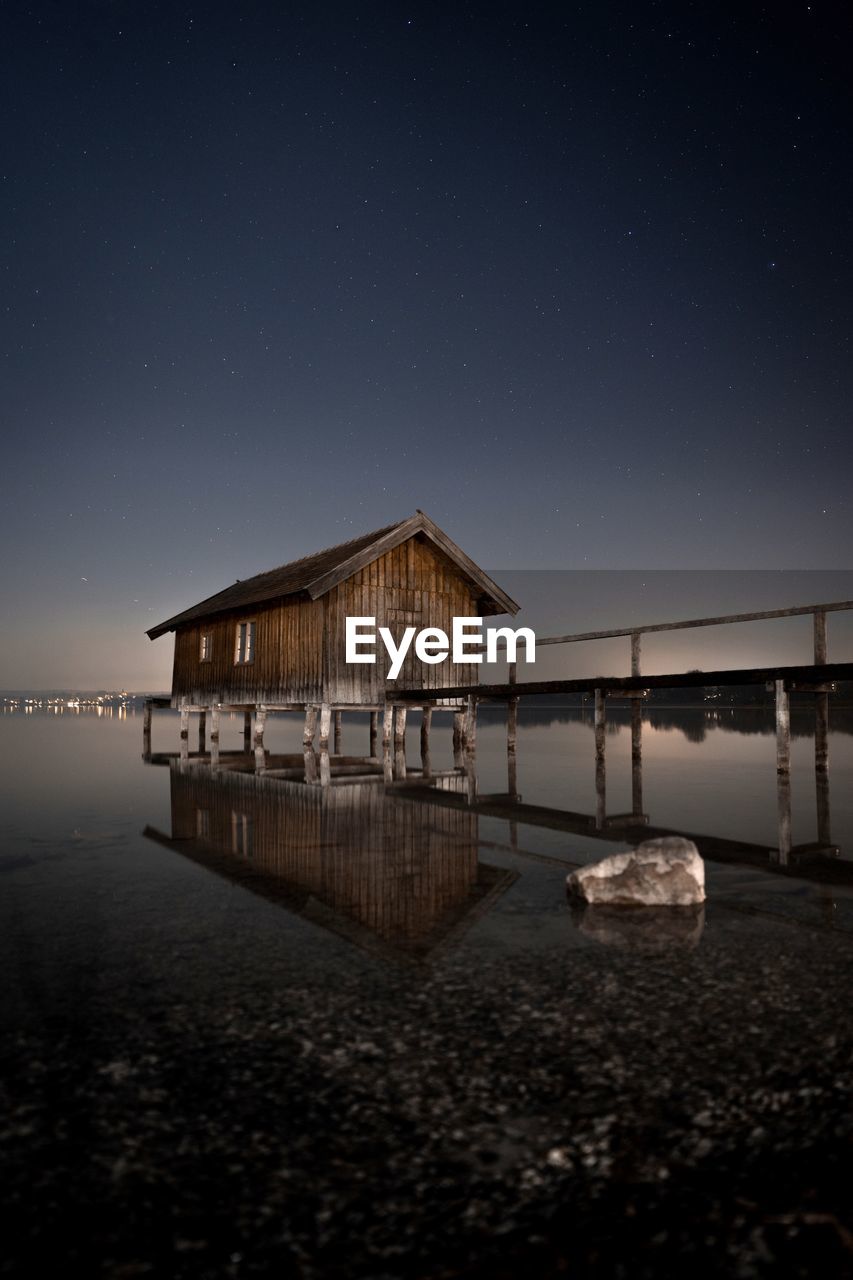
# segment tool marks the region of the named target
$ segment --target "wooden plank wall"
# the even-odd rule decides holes
[[[396,682],[383,679],[389,661],[383,647],[378,649],[376,665],[348,665],[345,661],[345,616],[373,616],[399,639],[406,625],[440,627],[450,635],[453,616],[476,616],[476,594],[450,560],[430,542],[414,538],[384,554],[316,601],[293,599],[183,628],[176,633],[172,696],[176,702],[185,697],[193,704],[301,704],[326,701],[339,705],[380,705],[399,688],[429,689],[476,682],[480,666],[473,664],[421,664],[412,649]],[[251,664],[235,664],[235,630],[241,621],[255,620],[255,658]],[[210,661],[200,662],[201,634],[211,635]]]

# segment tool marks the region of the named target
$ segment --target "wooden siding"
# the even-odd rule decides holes
[[[383,647],[377,648],[377,664],[348,665],[345,661],[345,617],[373,616],[399,639],[405,627],[439,627],[450,635],[453,616],[476,616],[477,598],[473,587],[448,558],[428,540],[414,537],[382,555],[316,601],[289,598],[260,608],[183,626],[176,633],[172,697],[177,704],[184,697],[192,704],[207,705],[213,703],[286,705],[327,702],[345,706],[380,705],[398,689],[430,689],[477,682],[478,664],[422,664],[411,649],[397,681],[385,681],[388,659]],[[254,662],[235,664],[236,627],[246,620],[256,621]],[[200,661],[201,636],[210,634],[210,661]]]
[[[463,810],[429,808],[388,798],[378,782],[357,782],[323,788],[240,773],[213,774],[196,768],[184,774],[175,762],[171,770],[172,838],[203,859],[205,849],[222,856],[234,864],[235,879],[241,862],[279,883],[280,899],[297,910],[312,896],[336,916],[398,948],[429,949],[491,890],[500,873],[478,862],[478,827],[476,815]]]

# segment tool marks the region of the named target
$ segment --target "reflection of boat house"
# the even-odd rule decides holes
[[[419,959],[469,926],[514,879],[515,874],[481,863],[478,858],[478,818],[471,810],[424,810],[420,804],[386,795],[381,776],[347,779],[322,787],[248,772],[216,771],[200,764],[186,769],[175,759],[171,763],[172,837],[147,829],[148,836],[366,948]]]
[[[370,616],[399,638],[404,626],[438,627],[450,634],[453,616],[490,616],[517,612],[518,606],[423,513],[345,543],[235,584],[149,630],[152,640],[172,630],[176,634],[171,705],[215,709],[223,705],[244,708],[306,710],[306,729],[315,708],[321,708],[321,738],[327,738],[331,708],[384,709],[395,689],[425,689],[476,681],[477,666],[444,663],[423,665],[410,650],[398,680],[386,683],[384,655],[378,652],[376,664],[346,664],[344,623],[347,616]]]

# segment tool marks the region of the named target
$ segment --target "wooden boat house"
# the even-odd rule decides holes
[[[519,606],[421,510],[407,519],[234,584],[147,631],[152,640],[174,631],[175,647],[171,705],[182,710],[182,736],[186,737],[188,712],[212,713],[211,736],[218,738],[218,713],[223,707],[255,714],[255,740],[261,739],[267,711],[305,711],[305,740],[312,743],[319,714],[321,744],[328,740],[332,714],[347,709],[371,710],[371,746],[375,744],[375,717],[384,712],[383,741],[390,739],[394,690],[424,690],[424,707],[438,706],[429,689],[477,682],[477,664],[422,664],[411,649],[396,681],[387,681],[381,652],[375,665],[345,663],[345,619],[350,616],[372,617],[398,637],[405,626],[438,627],[450,634],[454,616],[515,615]],[[393,736],[402,736],[406,708],[398,707]]]

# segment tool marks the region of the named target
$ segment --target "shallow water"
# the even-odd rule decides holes
[[[791,848],[782,860],[773,728],[762,712],[653,711],[643,730],[642,808],[648,826],[716,840],[722,855],[707,858],[708,904],[689,919],[626,921],[568,909],[564,876],[574,866],[625,846],[626,828],[607,824],[633,807],[629,717],[615,709],[606,746],[606,797],[596,788],[592,723],[577,712],[521,709],[515,778],[509,777],[502,713],[482,711],[475,769],[455,767],[449,717],[435,716],[429,779],[421,777],[417,717],[407,733],[408,778],[386,783],[381,764],[332,767],[331,786],[305,785],[298,717],[272,719],[266,737],[265,775],[242,746],[242,718],[224,718],[217,770],[195,746],[181,759],[177,718],[155,713],[150,757],[144,761],[141,716],[10,714],[1,716],[0,953],[5,981],[2,1009],[12,1126],[10,1179],[37,1192],[19,1197],[21,1274],[44,1261],[53,1236],[94,1274],[249,1275],[290,1262],[300,1275],[474,1275],[507,1226],[519,1256],[557,1274],[573,1249],[585,1249],[580,1274],[595,1274],[594,1257],[622,1263],[591,1227],[562,1245],[550,1224],[558,1208],[605,1199],[643,1194],[668,1213],[662,1169],[677,1169],[698,1234],[727,1275],[778,1260],[761,1193],[743,1183],[750,1228],[719,1227],[720,1208],[707,1209],[708,1179],[720,1178],[719,1204],[735,1194],[734,1167],[765,1187],[781,1178],[777,1208],[791,1205],[787,1179],[810,1151],[820,1168],[845,1123],[849,1059],[848,984],[853,928],[853,736],[830,733],[828,785],[816,787],[808,720],[796,715],[790,795]],[[690,1255],[691,1239],[665,1235],[650,1251],[652,1275]],[[367,748],[367,717],[345,721],[343,748],[354,761]],[[401,1231],[421,1240],[419,1262],[398,1256]],[[813,1194],[831,1218],[837,1173]],[[778,1098],[806,1083],[807,1093],[780,1118]],[[539,811],[504,811],[509,789]],[[818,840],[819,817],[826,852],[796,848]]]

